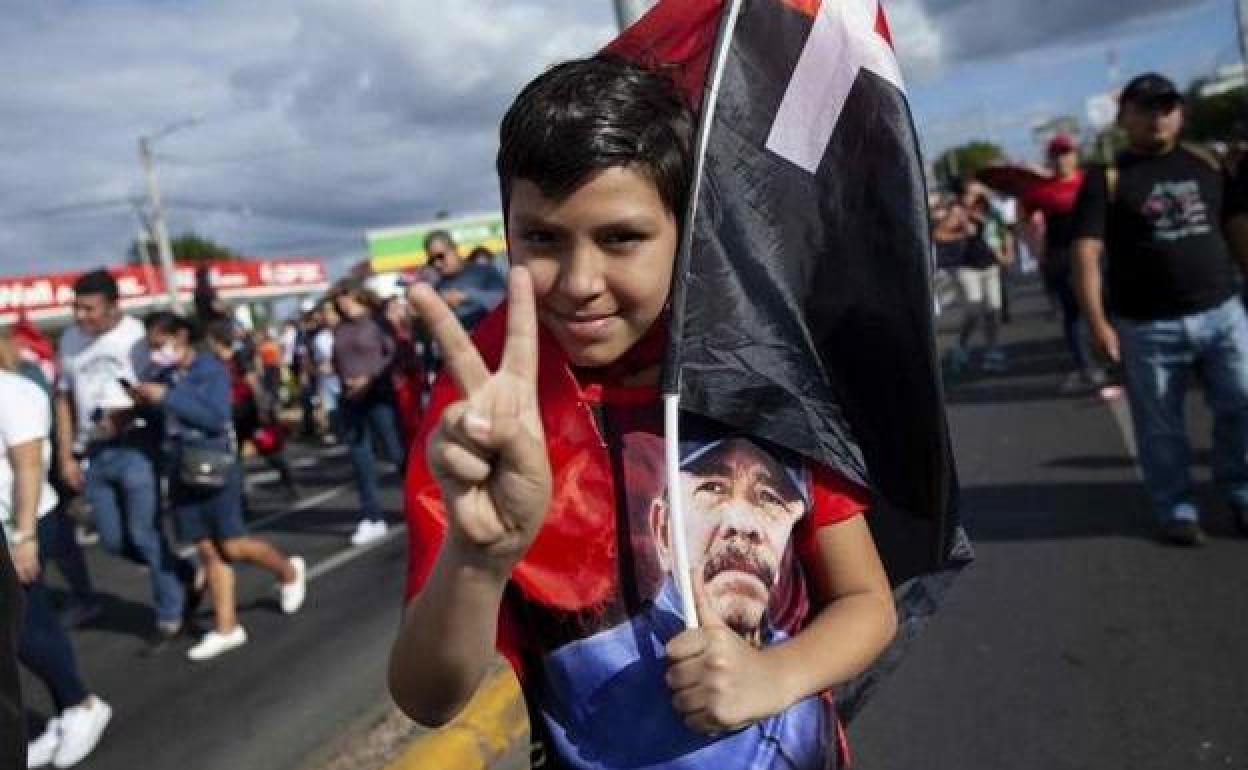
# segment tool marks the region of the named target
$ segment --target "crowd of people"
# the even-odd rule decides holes
[[[998,343],[998,324],[1008,303],[1002,279],[1021,247],[1037,260],[1045,289],[1059,315],[1070,369],[1059,390],[1067,394],[1095,392],[1107,400],[1127,396],[1138,448],[1138,463],[1165,542],[1199,546],[1205,538],[1190,476],[1192,457],[1185,420],[1185,393],[1189,383],[1201,384],[1214,417],[1213,472],[1239,528],[1248,534],[1248,324],[1244,317],[1243,275],[1248,269],[1248,161],[1182,141],[1183,95],[1168,78],[1153,72],[1135,77],[1121,93],[1119,121],[1127,145],[1110,163],[1081,163],[1077,143],[1067,135],[1056,135],[1047,145],[1048,172],[1006,196],[992,195],[974,181],[934,195],[930,205],[937,295],[963,314],[957,342],[945,357],[949,368],[961,370],[971,361],[974,332],[982,328],[984,349],[977,357],[984,371],[1000,371],[1008,365]]]
[[[287,455],[285,408],[302,406],[301,425],[310,435],[347,445],[360,503],[360,520],[349,542],[363,546],[384,536],[387,526],[379,495],[376,451],[402,473],[409,437],[423,409],[438,353],[403,295],[382,300],[359,281],[343,281],[312,309],[276,330],[247,329],[228,312],[202,274],[191,317],[160,309],[138,319],[123,311],[116,279],[103,269],[82,274],[74,284],[73,321],[54,348],[29,322],[0,329],[0,509],[27,606],[18,641],[19,660],[49,691],[56,713],[29,733],[28,766],[70,767],[91,752],[113,716],[109,703],[89,690],[79,672],[68,630],[92,621],[104,611],[82,550],[96,539],[108,553],[146,569],[155,619],[143,655],[160,654],[185,633],[205,595],[212,601],[213,626],[185,651],[189,661],[206,661],[244,645],[249,638],[236,613],[234,569],[248,563],[272,575],[281,612],[295,614],[307,598],[306,560],[248,532],[245,458],[256,455],[272,467],[292,501],[301,493]],[[468,325],[478,321],[502,299],[503,280],[488,253],[465,261],[449,233],[435,232],[429,236],[430,268],[406,285],[432,282]],[[49,566],[60,572],[67,591],[57,607],[43,577]]]

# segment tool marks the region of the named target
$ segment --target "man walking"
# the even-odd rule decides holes
[[[74,284],[74,324],[65,331],[60,342],[61,372],[56,400],[59,463],[65,483],[75,491],[82,491],[91,508],[105,549],[148,567],[157,611],[157,629],[151,639],[150,652],[158,652],[180,633],[189,597],[194,596],[195,568],[191,563],[177,558],[162,531],[159,518],[160,487],[152,458],[157,450],[156,426],[137,412],[124,384],[138,382],[148,363],[144,324],[120,311],[118,285],[106,270],[98,270],[82,274]]]
[[[1076,288],[1095,345],[1109,360],[1123,364],[1143,477],[1165,541],[1179,545],[1200,545],[1204,539],[1189,473],[1191,455],[1184,418],[1185,386],[1191,376],[1203,383],[1214,417],[1213,470],[1241,529],[1248,533],[1248,320],[1238,294],[1239,274],[1222,226],[1230,217],[1244,214],[1243,201],[1228,198],[1227,176],[1215,156],[1178,142],[1183,122],[1182,96],[1171,81],[1154,73],[1134,78],[1122,92],[1119,120],[1130,146],[1111,166],[1088,174],[1075,211]],[[1101,254],[1106,255],[1105,287],[1110,313],[1102,300]],[[1246,253],[1236,252],[1242,267]]]

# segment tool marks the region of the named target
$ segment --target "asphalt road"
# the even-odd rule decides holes
[[[953,385],[949,393],[951,423],[964,490],[963,507],[979,558],[959,581],[950,600],[910,656],[850,729],[859,768],[897,770],[992,769],[1029,770],[1187,770],[1193,768],[1248,768],[1248,540],[1235,533],[1229,515],[1209,483],[1209,416],[1193,397],[1189,417],[1210,542],[1204,549],[1181,550],[1159,544],[1133,462],[1123,402],[1110,406],[1095,397],[1059,397],[1056,392],[1064,359],[1056,324],[1047,320],[1035,288],[1023,291],[1005,338],[1015,367],[1007,375],[973,376]]]
[[[326,744],[356,723],[378,713],[388,702],[384,687],[384,666],[398,617],[407,554],[402,530],[376,547],[355,550],[347,543],[358,505],[348,482],[350,471],[345,456],[328,457],[295,473],[305,488],[302,510],[291,510],[276,488],[261,486],[253,497],[255,534],[267,537],[289,553],[305,555],[312,576],[307,603],[295,617],[281,615],[269,575],[251,566],[237,569],[240,618],[250,637],[246,646],[207,663],[191,664],[183,655],[193,640],[188,638],[155,659],[138,656],[152,620],[147,577],[141,569],[107,555],[99,546],[87,549],[91,573],[107,604],[102,618],[72,636],[86,684],[114,706],[114,721],[97,751],[82,766],[91,770],[203,770],[264,768],[274,770],[302,767]],[[28,704],[35,713],[46,715],[50,707],[42,687],[29,677],[23,681]],[[389,511],[398,512],[398,485],[391,481],[382,497]],[[211,626],[210,610],[202,609],[196,621],[205,629]]]

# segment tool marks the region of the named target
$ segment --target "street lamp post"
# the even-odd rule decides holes
[[[203,119],[196,116],[166,126],[150,136],[140,137],[138,144],[140,158],[143,168],[151,212],[151,230],[156,242],[164,284],[170,309],[176,312],[180,307],[177,292],[176,275],[172,247],[164,217],[162,202],[151,149],[153,142],[178,130],[198,124]]]

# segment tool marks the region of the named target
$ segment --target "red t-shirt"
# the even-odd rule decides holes
[[[577,387],[573,403],[544,401],[553,391],[551,366],[545,366],[539,392],[555,484],[551,508],[535,546],[514,572],[501,608],[498,648],[518,672],[530,713],[534,737],[553,768],[665,767],[729,769],[736,767],[835,767],[839,752],[838,729],[830,698],[809,698],[745,731],[712,739],[690,733],[672,708],[664,679],[663,645],[683,629],[682,612],[673,579],[660,405],[654,388]],[[811,617],[811,591],[807,579],[818,559],[817,533],[864,512],[867,494],[835,474],[810,467],[790,453],[692,418],[682,419],[680,491],[684,500],[690,561],[722,617],[750,642],[764,647],[798,634]],[[424,584],[439,545],[445,516],[433,481],[423,470],[423,441],[418,440],[407,494],[413,559],[408,588],[409,598]],[[434,424],[446,398],[444,385],[425,423]],[[770,764],[776,751],[793,760],[792,764]]]
[[[1074,212],[1077,199],[1084,180],[1084,170],[1078,170],[1071,177],[1064,179],[1054,178],[1038,184],[1024,194],[1021,202],[1026,212],[1039,211],[1045,215],[1045,254],[1054,254],[1067,251],[1071,248],[1074,238]]]

